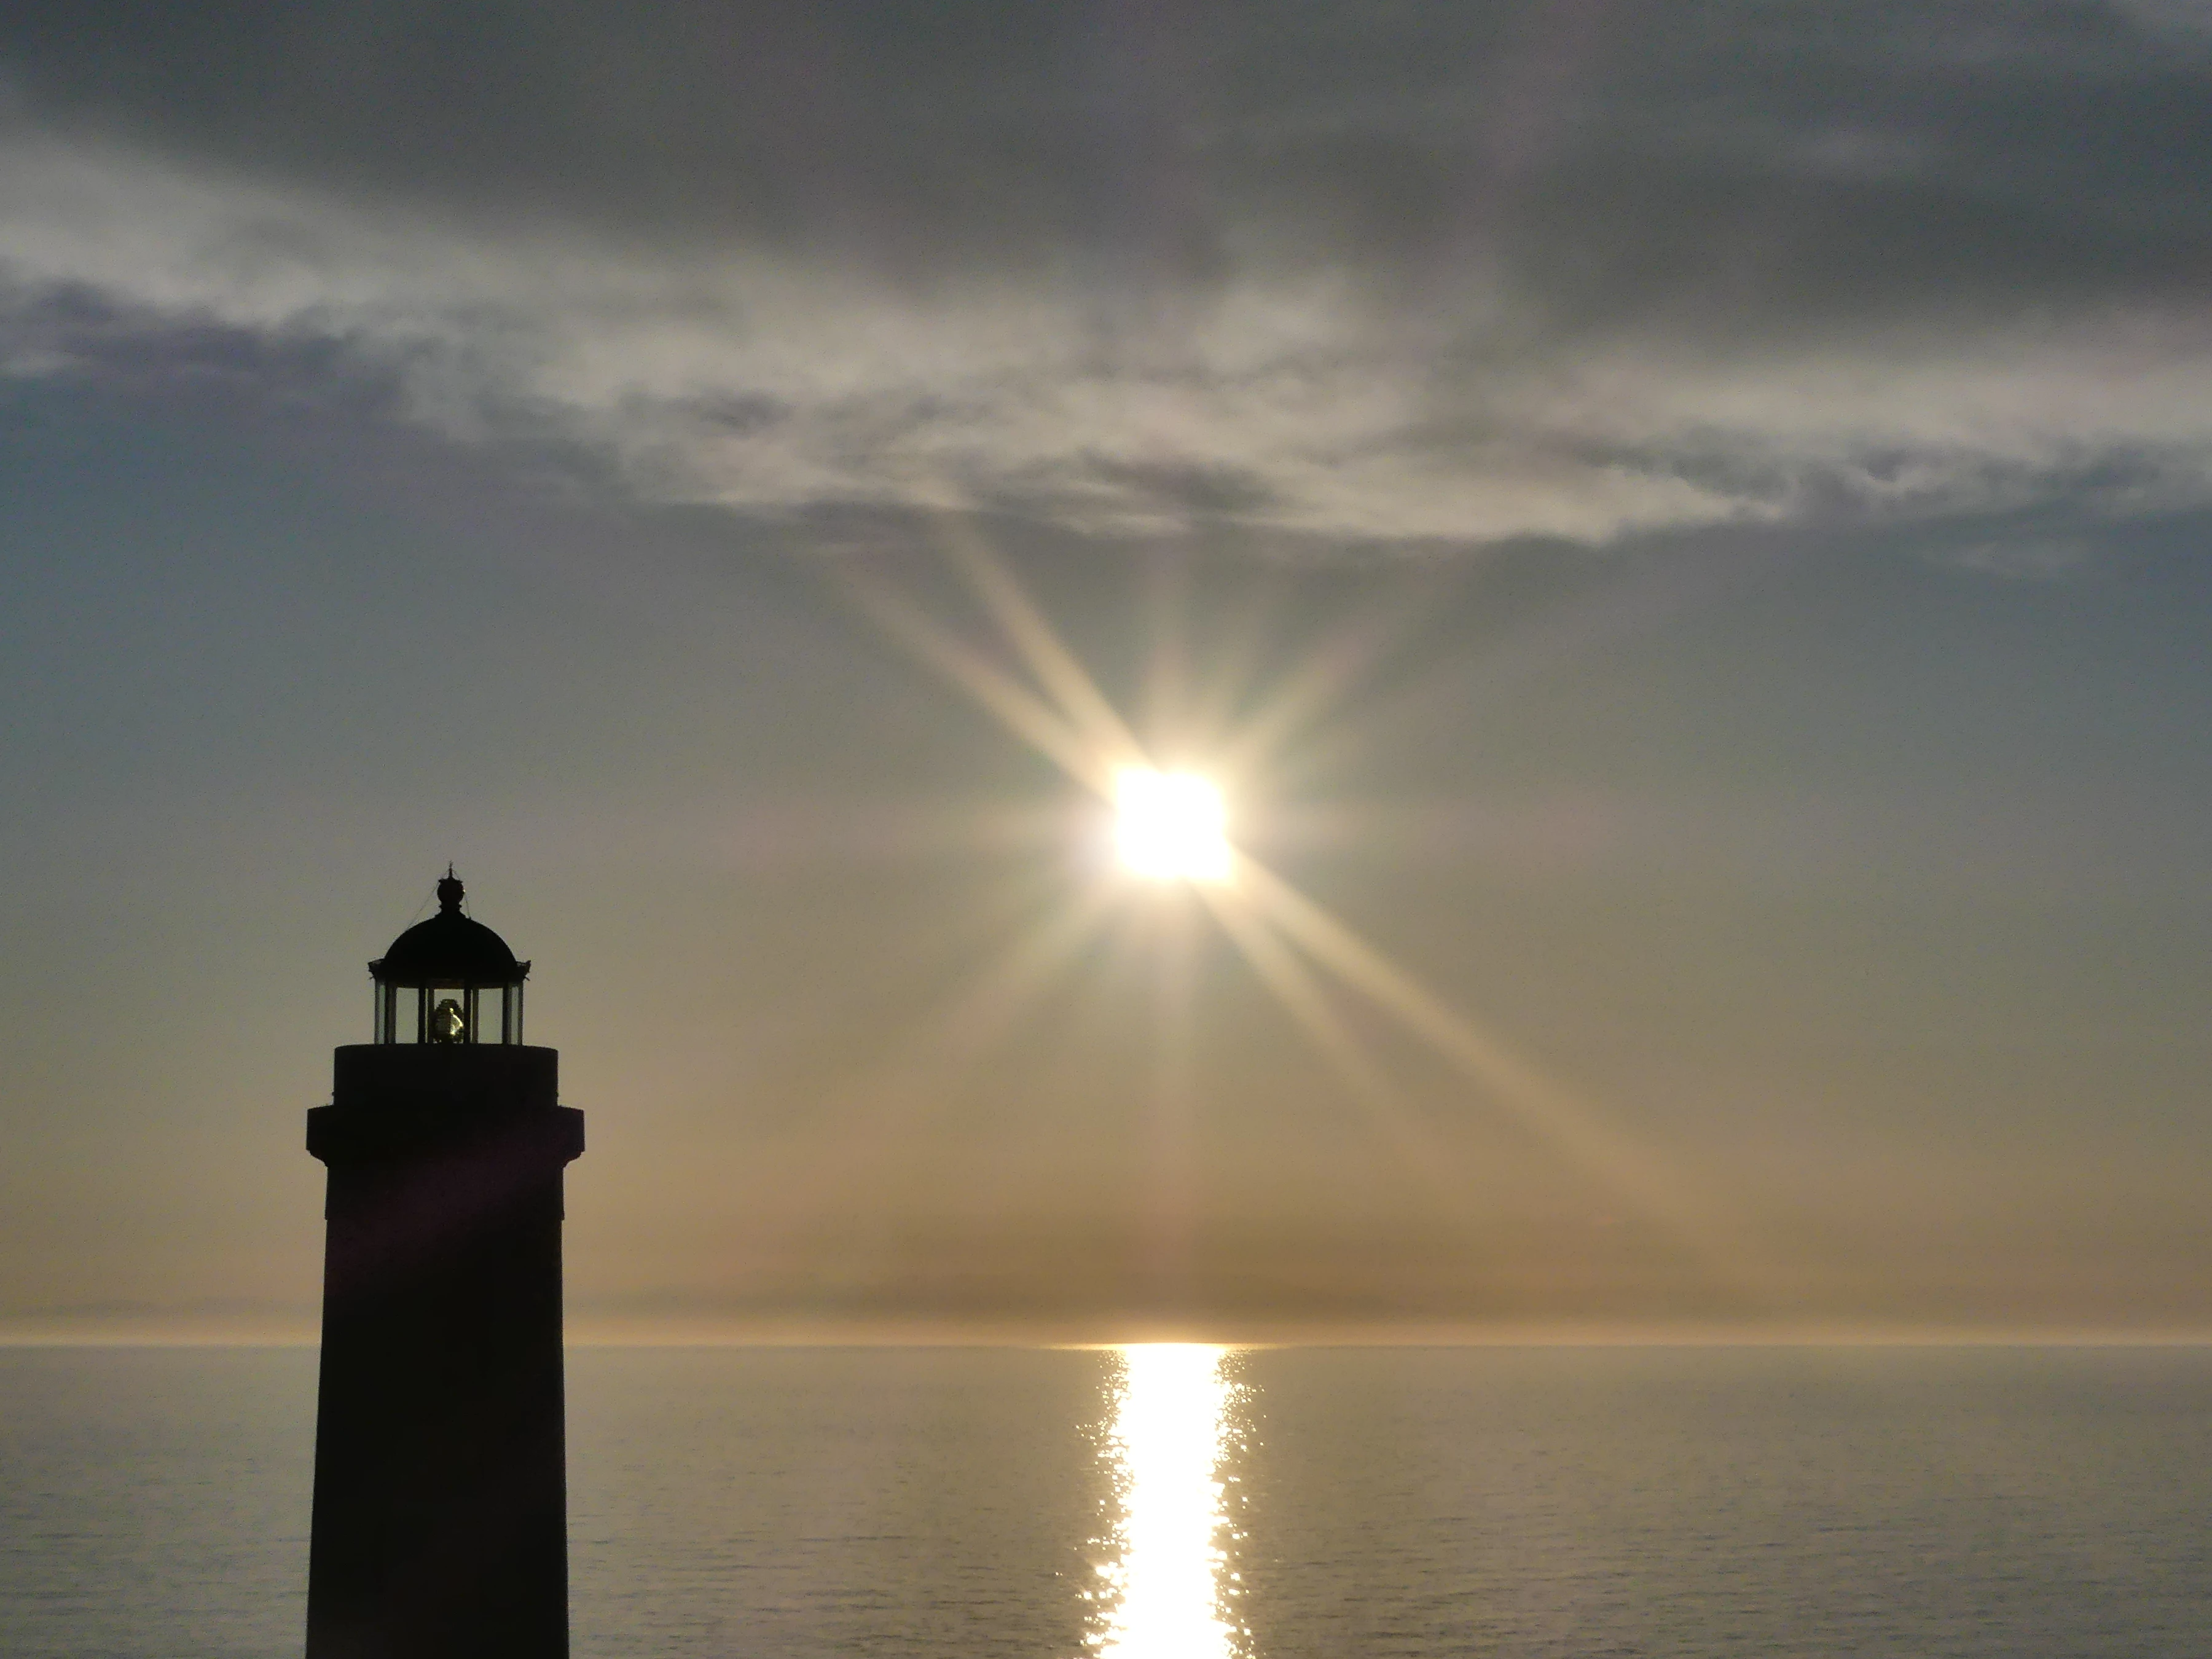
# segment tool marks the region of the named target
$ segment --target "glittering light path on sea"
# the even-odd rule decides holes
[[[1223,1375],[1226,1350],[1200,1345],[1140,1345],[1120,1350],[1122,1372],[1103,1451],[1111,1462],[1121,1509],[1117,1559],[1100,1568],[1102,1615],[1090,1644],[1094,1653],[1128,1659],[1230,1659],[1240,1650],[1222,1537],[1228,1522],[1218,1465],[1224,1456],[1234,1385]]]

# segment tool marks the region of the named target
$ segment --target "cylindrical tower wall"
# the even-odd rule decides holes
[[[308,1150],[329,1166],[324,1316],[309,1588],[307,1659],[564,1659],[568,1650],[561,1249],[562,1167],[582,1151],[582,1114],[557,1105],[554,1051],[519,1047],[425,1048],[362,1046],[339,1049],[332,1104],[309,1113]]]

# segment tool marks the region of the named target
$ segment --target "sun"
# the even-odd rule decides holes
[[[1225,835],[1225,811],[1220,789],[1199,775],[1127,767],[1116,774],[1115,783],[1118,847],[1123,865],[1132,872],[1152,878],[1222,883],[1230,877],[1233,860]]]

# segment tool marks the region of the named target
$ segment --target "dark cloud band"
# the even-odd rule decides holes
[[[2212,257],[2212,26],[2188,0],[1999,6],[1552,3],[1346,8],[678,5],[630,15],[587,5],[372,8],[77,3],[18,15],[0,38],[15,92],[0,157],[0,261],[13,285],[16,371],[61,368],[89,347],[54,318],[56,294],[87,293],[149,333],[185,325],[334,343],[449,430],[553,429],[618,456],[638,488],[765,511],[831,503],[990,505],[1108,533],[1227,524],[1350,539],[1602,537],[1638,526],[1839,511],[1977,512],[2064,495],[2108,507],[2201,496],[2212,473],[2212,422],[2189,390],[2208,368],[2203,292]]]

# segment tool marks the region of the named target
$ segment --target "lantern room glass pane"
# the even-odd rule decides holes
[[[519,1044],[521,1041],[522,987],[494,985],[472,988],[451,984],[419,988],[373,984],[371,1042],[377,1043],[408,1044],[428,1041],[458,1044]]]
[[[392,1031],[392,1040],[398,1044],[412,1044],[421,1041],[420,991],[415,988],[396,986],[393,989],[394,1004]]]

